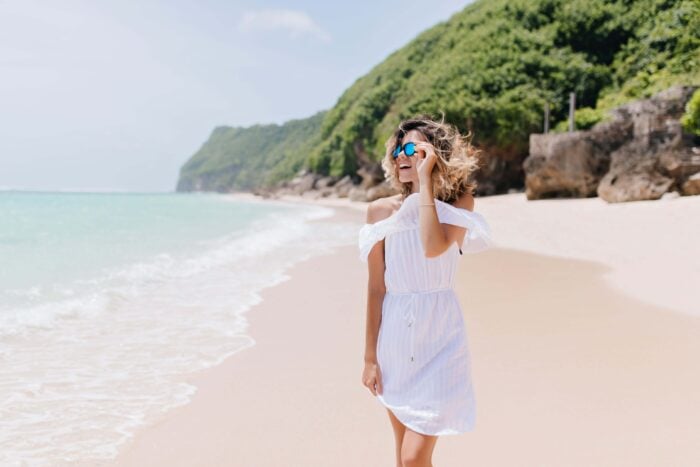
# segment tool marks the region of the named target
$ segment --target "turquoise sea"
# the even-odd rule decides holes
[[[120,444],[133,435],[135,429],[172,407],[187,403],[197,388],[183,382],[183,375],[220,363],[226,357],[255,344],[254,336],[247,335],[246,311],[260,300],[259,291],[288,279],[284,272],[296,262],[354,242],[357,226],[325,221],[333,212],[331,208],[274,201],[243,200],[220,194],[61,193],[0,191],[0,426],[0,465],[47,465],[114,458]]]

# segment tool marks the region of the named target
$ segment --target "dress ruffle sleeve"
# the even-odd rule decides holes
[[[479,213],[456,207],[444,202],[437,200],[436,205],[439,222],[460,226],[467,229],[461,248],[462,252],[476,253],[487,249],[493,246],[493,241],[490,227],[484,216]]]
[[[369,254],[374,244],[382,240],[389,234],[415,227],[416,221],[411,214],[417,209],[415,202],[417,199],[416,193],[407,197],[396,212],[390,216],[381,220],[371,224],[367,223],[362,226],[358,234],[359,258],[362,262],[367,262]]]
[[[406,198],[398,211],[389,217],[372,224],[364,224],[359,231],[358,240],[360,261],[367,262],[369,254],[375,243],[379,242],[391,233],[418,228],[418,193],[413,193]],[[484,217],[479,213],[456,207],[448,203],[436,199],[435,201],[439,222],[461,226],[467,229],[460,251],[474,253],[490,248],[493,244],[490,227]]]
[[[364,262],[367,262],[369,253],[375,244],[385,238],[389,233],[401,230],[403,227],[395,222],[394,219],[387,219],[373,224],[364,224],[361,228],[358,235],[359,259]]]

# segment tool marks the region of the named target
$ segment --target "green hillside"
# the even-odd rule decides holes
[[[271,186],[297,172],[303,165],[312,148],[319,144],[320,124],[326,112],[322,111],[309,118],[289,121],[282,125],[257,125],[246,128],[218,127],[195,155],[181,168],[177,191],[216,191],[225,192],[233,190],[241,191],[250,190],[259,186]]]
[[[473,130],[475,143],[489,155],[518,165],[527,154],[528,134],[541,131],[543,104],[550,102],[553,127],[567,117],[569,91],[577,92],[577,124],[588,127],[603,117],[605,110],[635,98],[646,97],[675,83],[700,84],[700,2],[696,0],[480,0],[423,33],[383,61],[344,92],[332,109],[305,120],[296,120],[281,126],[260,126],[244,129],[217,130],[203,147],[183,168],[180,184],[186,189],[193,174],[211,176],[210,189],[248,188],[293,176],[296,170],[304,165],[321,174],[339,176],[355,173],[359,165],[381,159],[386,138],[401,119],[420,113],[445,112],[447,119],[464,131]],[[271,151],[262,162],[260,151]],[[280,144],[288,137],[293,144]]]

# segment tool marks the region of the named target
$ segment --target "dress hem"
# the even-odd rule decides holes
[[[424,430],[418,429],[411,423],[407,423],[402,417],[404,416],[399,416],[394,409],[390,405],[386,403],[380,395],[377,395],[376,398],[382,406],[391,411],[394,416],[407,428],[411,429],[413,431],[423,435],[434,436],[442,436],[457,435],[467,433],[473,431],[475,428],[473,424],[471,427],[459,430],[454,429],[448,430],[441,430],[437,432],[433,433],[429,433]]]

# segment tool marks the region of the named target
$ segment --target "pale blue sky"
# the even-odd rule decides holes
[[[282,123],[290,119],[306,117],[333,106],[344,89],[426,28],[446,19],[470,2],[451,0],[415,1],[295,2],[241,1],[63,1],[0,0],[0,189],[67,190],[173,191],[180,166],[199,148],[216,125],[247,126],[257,123]]]

